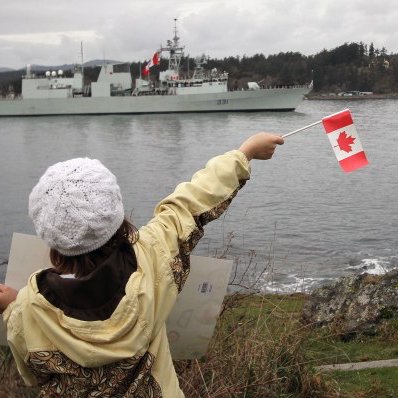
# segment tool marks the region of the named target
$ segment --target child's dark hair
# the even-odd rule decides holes
[[[74,256],[66,256],[60,253],[55,249],[50,249],[50,260],[54,267],[63,274],[75,274],[76,277],[82,277],[87,275],[93,271],[101,261],[108,257],[115,249],[119,249],[127,251],[133,250],[132,245],[138,240],[139,234],[136,227],[125,218],[119,228],[109,241],[99,248],[88,253]]]

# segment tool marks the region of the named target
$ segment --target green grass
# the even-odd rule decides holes
[[[327,328],[311,328],[305,343],[310,359],[319,361],[323,364],[368,361],[398,358],[398,320],[390,320],[385,322],[381,335],[371,336],[358,336],[349,341],[343,341],[334,332]],[[300,322],[301,311],[306,299],[306,295],[276,295],[254,296],[242,299],[241,306],[234,311],[232,319],[257,319],[260,314],[265,318],[268,324],[280,329],[286,327],[301,329],[303,327]]]
[[[315,331],[311,336],[307,342],[308,355],[310,359],[315,361],[320,364],[329,364],[353,362],[372,361],[386,359],[391,359],[398,358],[398,346],[390,341],[382,340],[378,338],[357,338],[348,342],[344,342],[333,336],[322,336],[322,332]]]
[[[350,398],[396,398],[398,395],[398,368],[383,368],[379,369],[367,369],[359,371],[345,371],[347,372],[337,371],[332,373],[332,377],[337,381],[342,391]]]
[[[306,346],[309,358],[322,364],[329,364],[353,362],[359,362],[398,358],[398,320],[390,319],[392,320],[386,320],[379,326],[379,333],[373,336],[359,335],[348,341],[343,341],[336,332],[327,328],[315,328],[306,342]]]
[[[236,322],[256,322],[259,332],[268,337],[272,335],[274,340],[278,338],[278,333],[282,337],[288,329],[296,330],[298,334],[306,334],[302,342],[306,361],[313,366],[353,362],[371,361],[398,358],[398,320],[387,320],[380,329],[380,334],[373,336],[359,336],[345,342],[333,331],[327,328],[304,327],[300,322],[300,314],[306,299],[306,295],[278,295],[250,296],[241,298],[239,306],[230,310],[228,316],[223,317],[221,327],[228,327]],[[354,397],[398,397],[398,367],[357,371],[334,372],[324,376],[327,380],[330,376],[338,385],[341,396]],[[391,395],[393,391],[396,395]]]

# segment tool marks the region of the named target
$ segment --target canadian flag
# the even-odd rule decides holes
[[[149,61],[146,66],[145,66],[143,70],[143,74],[145,75],[149,74],[151,66],[158,65],[160,61],[159,60],[159,53],[157,52],[155,52],[153,56]]]
[[[351,172],[357,169],[365,166],[369,163],[361,144],[349,109],[342,110],[344,111],[333,114],[322,119],[322,122],[330,142],[333,148],[340,165],[345,172]]]

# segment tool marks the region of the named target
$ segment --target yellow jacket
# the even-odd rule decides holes
[[[15,302],[11,303],[3,314],[7,329],[7,337],[19,371],[26,384],[41,386],[41,397],[133,397],[140,396],[174,398],[183,397],[172,362],[166,333],[165,322],[189,273],[189,254],[203,234],[203,226],[221,215],[238,191],[250,177],[250,165],[242,151],[235,150],[211,159],[205,168],[195,173],[190,182],[179,184],[173,193],[158,204],[155,210],[153,219],[139,230],[139,240],[133,247],[136,259],[136,268],[127,279],[123,286],[123,291],[112,313],[104,319],[84,320],[90,318],[90,307],[83,310],[88,316],[72,316],[74,310],[55,305],[39,287],[41,270],[31,276],[26,287],[20,291]]]

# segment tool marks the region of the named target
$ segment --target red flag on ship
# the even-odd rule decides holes
[[[347,109],[322,119],[323,124],[338,161],[340,165],[345,172],[350,172],[367,165],[368,161],[359,139],[350,111]]]
[[[149,74],[150,70],[151,67],[155,65],[159,65],[160,62],[159,57],[159,53],[157,52],[155,52],[153,56],[144,68],[143,70],[143,74],[145,75]]]

